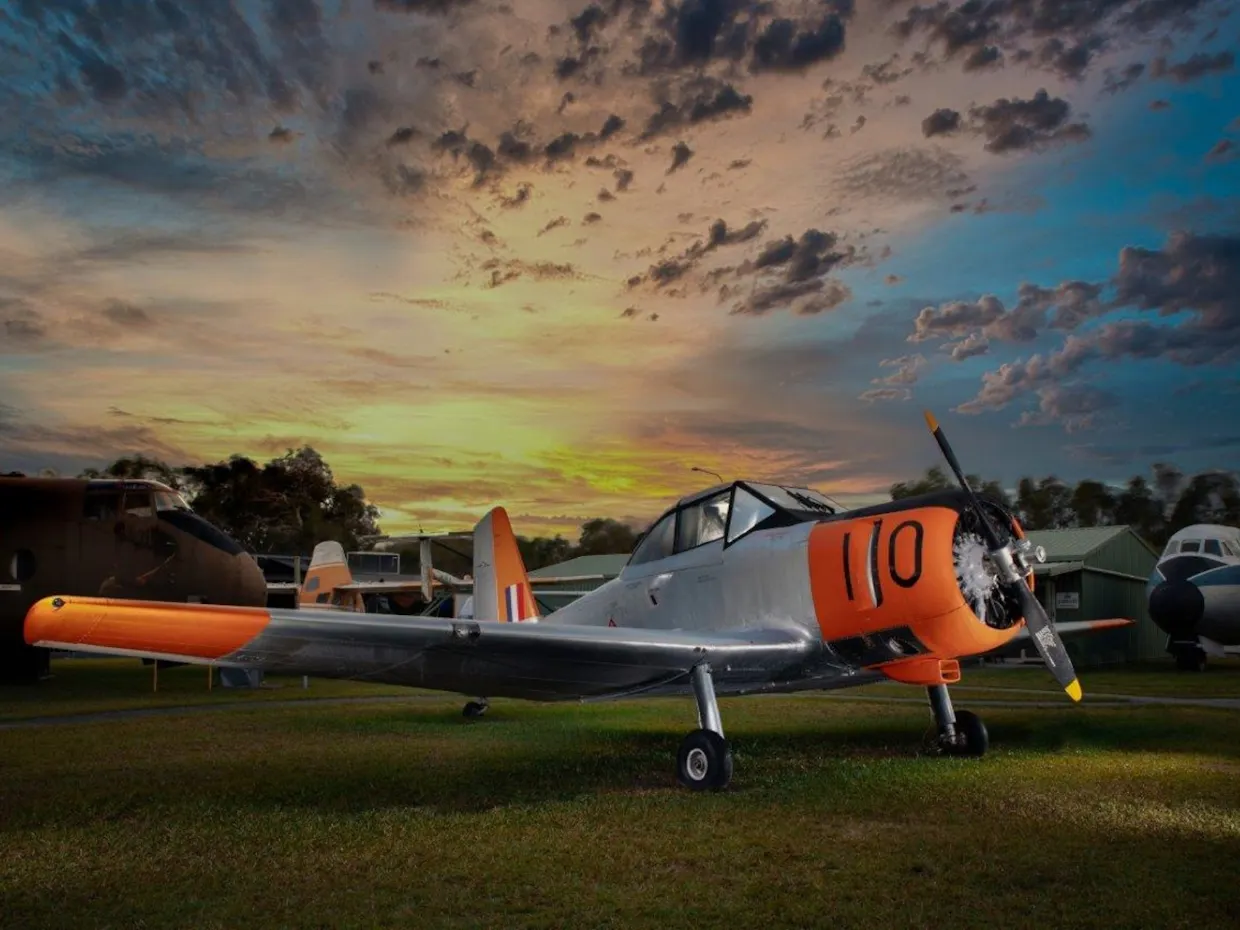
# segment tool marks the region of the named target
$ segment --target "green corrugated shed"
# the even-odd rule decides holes
[[[1166,637],[1150,620],[1147,609],[1145,584],[1160,554],[1128,525],[1057,530],[1029,531],[1030,541],[1046,549],[1047,561],[1035,569],[1037,595],[1051,615],[1060,622],[1117,618],[1128,618],[1138,621],[1133,627],[1065,637],[1065,644],[1074,662],[1082,667],[1164,657]]]
[[[533,593],[542,611],[551,612],[566,605],[584,593],[597,588],[612,578],[617,577],[629,559],[629,555],[599,555],[583,556],[528,572],[533,586]],[[550,584],[538,584],[539,578],[571,578],[583,576],[604,576],[599,578]]]
[[[529,578],[534,579],[541,577],[569,577],[602,574],[609,578],[618,576],[630,557],[627,553],[622,555],[593,555],[577,557],[564,562],[548,566],[529,572]]]

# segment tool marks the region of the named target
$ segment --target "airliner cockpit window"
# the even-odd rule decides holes
[[[1219,556],[1223,554],[1219,539],[1208,539],[1204,541],[1203,548],[1203,553]]]
[[[1200,551],[1200,541],[1196,540],[1184,540],[1181,544],[1180,552],[1185,553],[1193,552],[1194,553]]]
[[[1163,553],[1163,556],[1170,556],[1176,554],[1179,550],[1179,541],[1169,541],[1166,546]]]

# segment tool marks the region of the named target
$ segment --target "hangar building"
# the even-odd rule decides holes
[[[528,572],[532,583],[537,586],[533,593],[541,611],[545,614],[564,606],[589,591],[596,589],[607,581],[618,576],[630,557],[627,553],[621,555],[593,555],[577,557],[563,562]],[[539,578],[577,578],[581,580],[559,582],[547,585],[537,585]]]
[[[1047,561],[1035,568],[1035,592],[1053,619],[1063,622],[1123,617],[1137,620],[1136,626],[1065,638],[1065,644],[1074,663],[1080,667],[1166,658],[1166,635],[1153,624],[1148,615],[1145,586],[1160,554],[1128,525],[1029,532],[1030,540],[1046,549]],[[580,557],[530,572],[530,578],[596,576],[586,579],[539,587],[536,596],[543,611],[550,612],[619,575],[629,555],[597,555]],[[1020,656],[1020,648],[1012,648],[999,654]],[[1036,655],[1031,645],[1022,650],[1031,657]]]
[[[1035,593],[1053,619],[1060,622],[1127,617],[1137,621],[1136,626],[1065,638],[1065,645],[1074,664],[1085,666],[1166,658],[1166,635],[1149,619],[1145,586],[1160,554],[1128,525],[1028,532],[1030,540],[1046,549],[1046,562],[1035,567]],[[1035,653],[1031,646],[1024,651],[1031,656]]]

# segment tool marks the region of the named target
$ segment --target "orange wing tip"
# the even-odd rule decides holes
[[[216,659],[243,647],[268,625],[271,615],[263,608],[171,602],[143,601],[82,597],[54,596],[37,601],[27,612],[23,633],[26,642],[31,645],[42,642],[125,650],[138,653],[154,653]]]
[[[937,431],[939,427],[937,420],[929,410],[924,410],[924,417],[929,428],[932,433]]]
[[[1074,702],[1079,702],[1082,698],[1082,690],[1078,679],[1073,679],[1064,689]]]

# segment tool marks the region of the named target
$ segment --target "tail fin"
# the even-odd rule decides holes
[[[495,507],[475,526],[473,554],[474,593],[473,614],[476,619],[506,622],[535,621],[539,619],[538,609],[533,597],[528,578],[507,513],[502,507]]]
[[[353,580],[347,562],[343,548],[339,542],[325,541],[316,545],[313,551],[311,562],[300,589],[298,601],[299,607],[341,603],[341,596],[333,597],[334,589],[340,585],[350,584]]]

